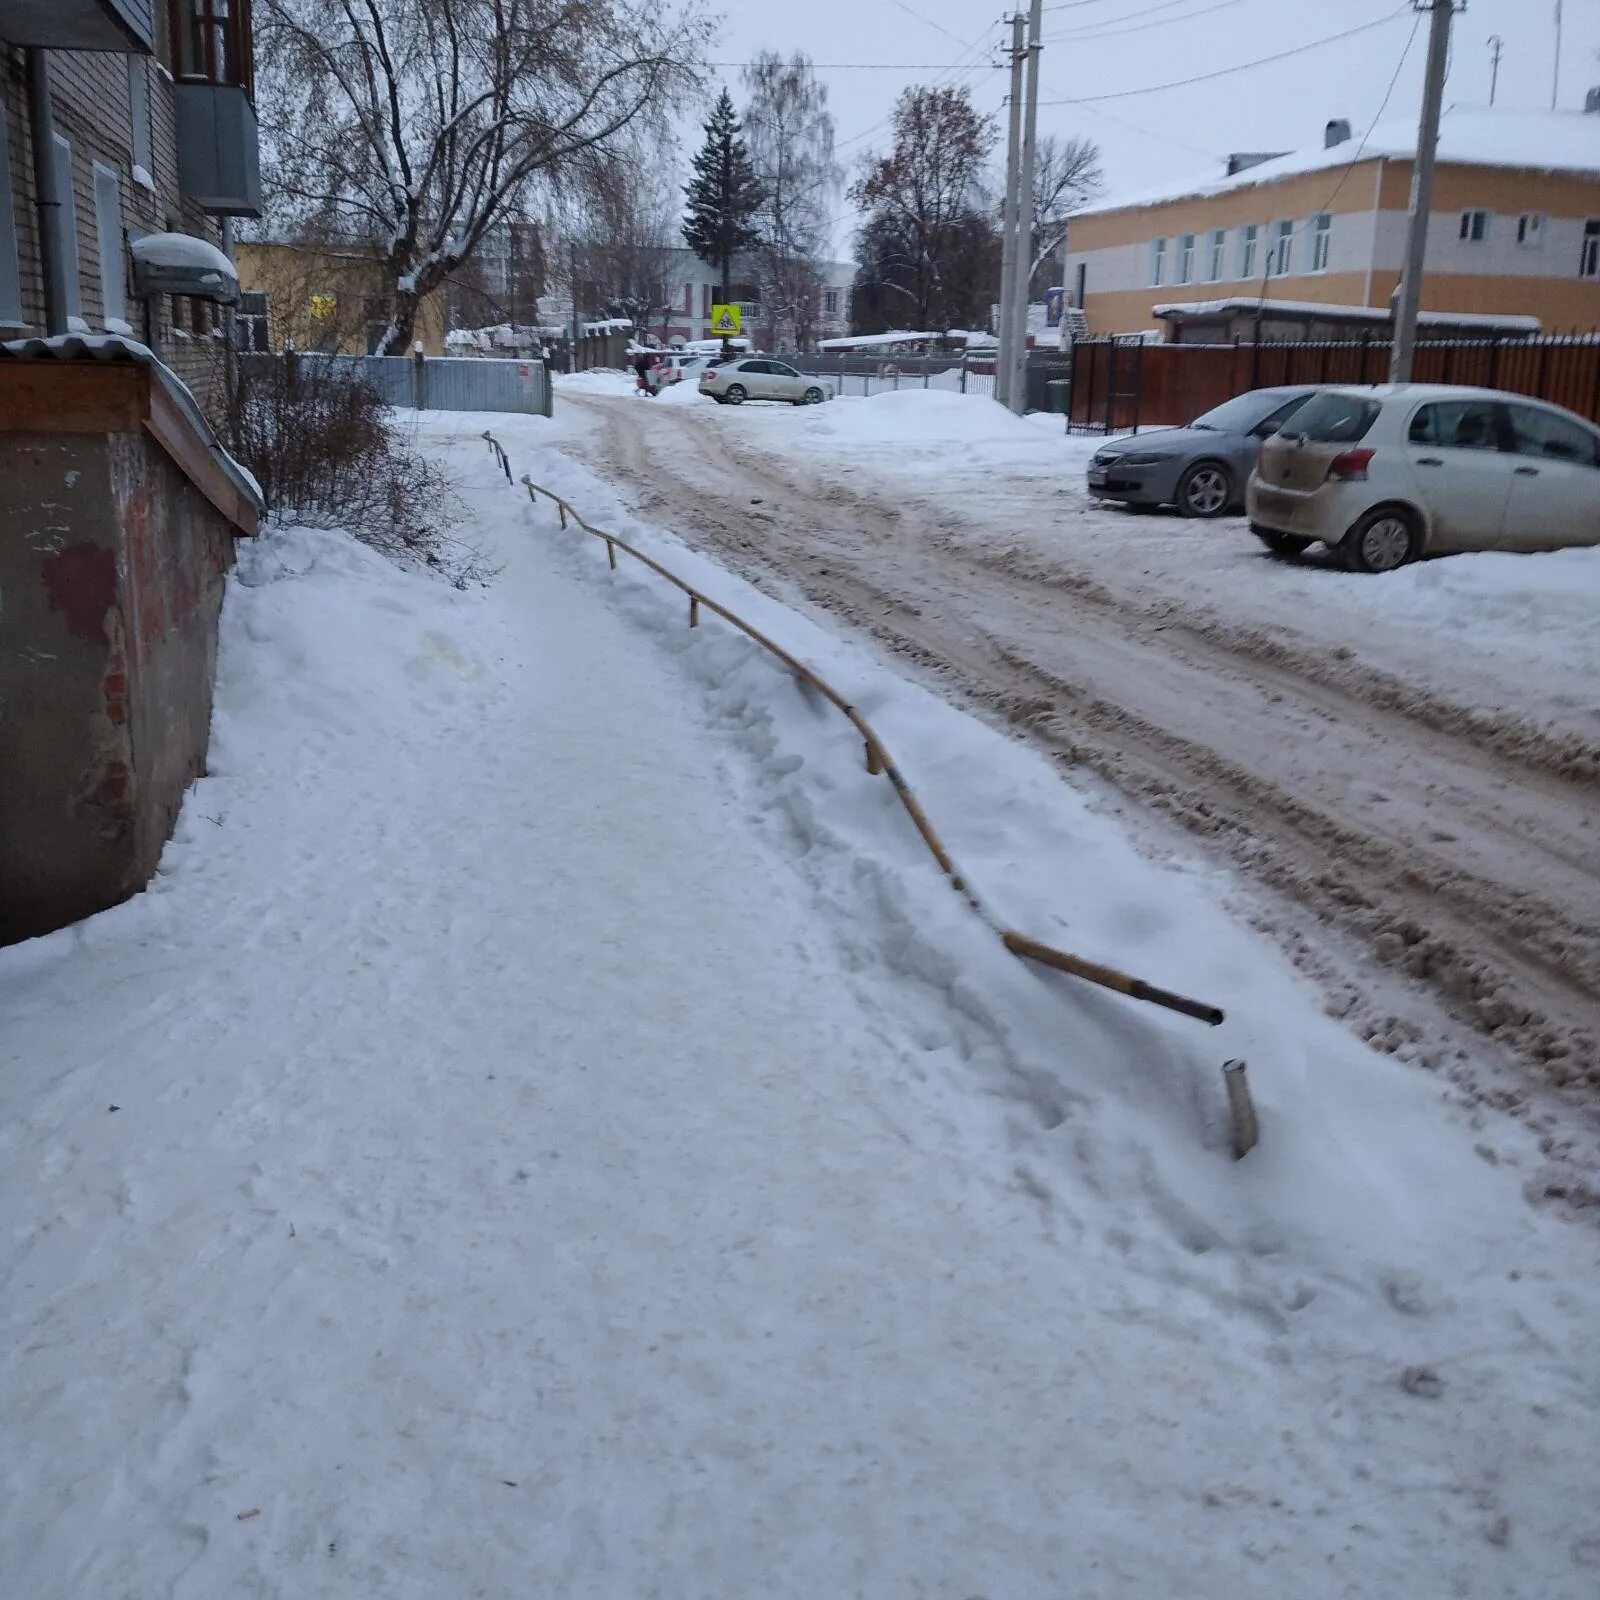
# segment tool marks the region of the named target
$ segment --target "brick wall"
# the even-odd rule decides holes
[[[207,305],[205,332],[174,327],[174,303],[166,296],[151,303],[152,320],[148,322],[145,303],[134,298],[126,242],[129,229],[185,232],[221,245],[221,224],[182,200],[178,183],[175,111],[171,80],[160,59],[165,53],[165,8],[159,8],[156,58],[99,52],[50,51],[49,70],[56,132],[72,144],[80,314],[94,332],[106,331],[94,195],[94,166],[97,161],[118,173],[126,295],[125,318],[138,338],[153,345],[207,408],[220,390],[223,351],[220,336],[222,308]],[[0,96],[5,102],[19,248],[23,315],[34,333],[44,332],[45,313],[23,51],[0,46]],[[129,71],[143,72],[147,83],[154,189],[135,181]],[[191,307],[181,307],[187,322]]]

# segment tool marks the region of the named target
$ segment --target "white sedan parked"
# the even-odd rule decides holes
[[[1600,543],[1600,428],[1556,406],[1514,394],[1453,386],[1409,385],[1330,389],[1305,404],[1278,434],[1264,442],[1246,494],[1251,529],[1273,550],[1291,555],[1321,540],[1353,571],[1389,571],[1423,555],[1485,550],[1534,551]]]
[[[831,397],[830,392],[820,379],[806,377],[785,363],[768,357],[757,357],[718,362],[700,374],[700,392],[722,404],[739,405],[748,400],[767,400],[785,402],[796,405],[819,404]]]

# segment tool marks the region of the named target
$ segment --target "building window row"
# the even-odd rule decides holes
[[[1488,243],[1494,228],[1495,213],[1485,208],[1467,208],[1460,213],[1458,228],[1458,242],[1474,245]],[[1578,271],[1579,277],[1592,278],[1600,277],[1600,219],[1590,219],[1585,222],[1580,245]],[[1515,218],[1514,235],[1517,247],[1533,250],[1544,248],[1548,219],[1544,213],[1522,213]]]
[[[1191,233],[1151,241],[1149,260],[1150,283],[1154,286],[1183,285],[1199,281],[1219,282],[1227,278],[1228,230],[1218,228],[1201,235]],[[1281,219],[1268,225],[1246,224],[1237,230],[1234,278],[1245,282],[1263,273],[1271,278],[1293,274],[1297,225],[1293,219]],[[1330,264],[1332,215],[1323,211],[1306,220],[1309,265],[1303,270],[1313,273],[1327,272]],[[1265,231],[1265,256],[1261,253]]]

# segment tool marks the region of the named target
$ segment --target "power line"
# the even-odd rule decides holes
[[[1092,23],[1085,23],[1080,26],[1069,28],[1062,32],[1045,36],[1044,42],[1048,43],[1088,34],[1112,24],[1121,24],[1162,11],[1170,10],[1179,5],[1186,4],[1190,0],[1161,0],[1158,4],[1139,11],[1129,12],[1122,16],[1104,17]],[[1132,30],[1113,30],[1118,31],[1136,31]]]
[[[1089,104],[1167,91],[1213,80],[1293,57],[1387,25],[1411,9],[1409,4],[1389,14],[1354,28],[1267,56],[1184,79],[1103,94],[1042,101],[1040,105],[1059,106]]]
[[[816,70],[880,70],[903,71],[948,71],[960,67],[961,63],[849,62],[813,62],[812,67]],[[749,69],[759,64],[754,62],[709,61],[702,65],[722,69]]]
[[[1153,22],[1137,23],[1129,27],[1120,27],[1101,30],[1095,29],[1046,36],[1044,43],[1088,43],[1096,40],[1181,24],[1242,3],[1245,0],[1218,0],[1212,4],[1178,17],[1165,17]],[[1132,13],[1136,17],[1145,13]],[[1152,8],[1163,10],[1168,7]]]
[[[935,87],[952,86],[957,80],[968,77],[975,72],[1000,70],[994,63],[981,60],[967,63],[966,58],[982,51],[995,25],[991,22],[986,24],[963,49],[955,64],[946,70],[945,78],[935,83]],[[887,126],[892,119],[892,113],[866,129],[835,144],[835,152],[858,143]]]
[[[1361,159],[1391,99],[1419,30],[1423,12],[1419,9],[1378,109],[1362,136],[1353,155],[1344,165],[1338,181],[1315,215],[1328,212]],[[1263,274],[1258,299],[1264,303],[1272,274],[1271,270],[1275,246],[1269,237],[1264,242]]]
[[[888,0],[896,8],[955,42],[960,43],[956,35],[941,24],[917,11],[904,0]]]

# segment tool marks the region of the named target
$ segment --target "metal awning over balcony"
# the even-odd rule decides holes
[[[0,41],[11,45],[57,49],[149,54],[154,50],[153,0],[0,0]]]

